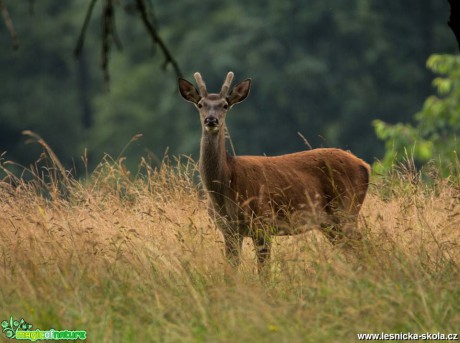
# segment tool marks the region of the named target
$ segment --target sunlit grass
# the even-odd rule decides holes
[[[438,179],[428,186],[405,170],[383,178],[375,177],[360,217],[360,228],[365,234],[365,248],[361,258],[351,261],[317,232],[275,239],[270,278],[261,283],[257,275],[252,244],[245,240],[242,265],[233,275],[224,260],[222,238],[208,217],[204,197],[196,184],[196,164],[188,159],[165,161],[159,169],[142,160],[139,175],[131,175],[123,165],[123,161],[107,158],[84,180],[75,180],[48,157],[23,179],[10,175],[0,182],[0,321],[12,315],[25,320],[43,330],[88,330],[88,342],[333,342],[356,341],[356,334],[362,332],[458,332],[460,325],[460,246],[460,190],[447,180]],[[5,162],[2,169],[9,170]]]

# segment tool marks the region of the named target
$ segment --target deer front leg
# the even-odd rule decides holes
[[[240,258],[242,248],[243,236],[237,232],[233,233],[222,231],[224,235],[225,247],[225,254],[227,259],[231,266],[238,267],[241,261],[241,256]]]
[[[269,270],[268,263],[270,259],[271,249],[271,236],[267,233],[261,233],[259,232],[251,236],[252,238],[257,258],[257,262],[258,272],[260,276],[265,276]]]

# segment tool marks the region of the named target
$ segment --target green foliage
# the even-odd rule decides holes
[[[440,55],[434,54],[427,60],[427,67],[440,76],[432,80],[438,94],[430,96],[425,100],[422,110],[414,115],[414,124],[397,123],[392,125],[379,120],[373,122],[377,137],[385,142],[386,154],[378,167],[382,169],[388,169],[397,161],[402,160],[408,151],[418,163],[425,163],[434,159],[446,175],[453,168],[458,168],[459,164],[458,145],[457,139],[460,135],[460,55]]]

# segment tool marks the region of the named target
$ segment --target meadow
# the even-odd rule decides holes
[[[6,175],[0,183],[0,319],[23,318],[35,328],[62,330],[87,330],[87,342],[356,342],[358,333],[438,333],[459,333],[460,322],[460,188],[458,175],[445,179],[438,176],[435,168],[426,172],[424,178],[409,163],[397,167],[387,176],[373,176],[371,186],[359,219],[359,226],[364,234],[364,252],[352,260],[316,231],[293,237],[275,238],[270,277],[261,281],[257,275],[253,246],[249,240],[244,241],[242,266],[236,271],[229,269],[224,258],[222,238],[207,215],[205,197],[198,183],[196,163],[188,158],[166,160],[156,168],[143,158],[135,175],[124,167],[123,159],[104,158],[96,169],[80,179],[73,178],[46,146],[43,158],[19,177],[9,172],[11,165],[3,159],[0,166]]]

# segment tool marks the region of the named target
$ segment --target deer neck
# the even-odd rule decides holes
[[[223,127],[217,134],[210,134],[203,129],[201,142],[199,168],[200,168],[200,174],[204,187],[211,197],[213,199],[220,202],[224,202],[224,194],[229,184],[230,176],[230,171],[227,162],[227,155],[225,147],[225,139]]]

